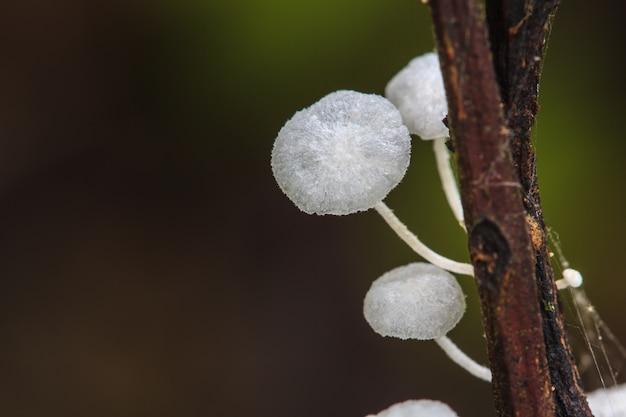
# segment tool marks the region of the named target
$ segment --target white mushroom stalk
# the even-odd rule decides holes
[[[470,276],[474,276],[474,270],[472,264],[458,262],[440,255],[432,250],[420,241],[418,237],[407,228],[397,217],[385,203],[381,201],[374,205],[375,209],[387,223],[391,228],[411,249],[429,262],[445,270],[452,272]]]
[[[439,138],[434,140],[433,141],[433,148],[436,160],[436,163],[442,186],[445,195],[449,206],[455,218],[461,227],[465,230],[466,228],[464,220],[464,216],[460,193],[458,188],[456,179],[450,163],[450,155],[446,146],[446,138]]]
[[[443,336],[434,340],[453,362],[465,369],[469,373],[478,378],[491,383],[492,378],[492,374],[490,369],[478,363],[467,355],[455,344],[447,336]]]

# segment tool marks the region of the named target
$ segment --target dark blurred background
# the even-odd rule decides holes
[[[406,342],[381,338],[370,330],[361,315],[361,301],[372,280],[391,268],[418,260],[372,212],[344,217],[318,217],[301,214],[275,185],[268,162],[275,133],[294,112],[337,88],[382,93],[387,80],[416,55],[433,49],[428,9],[418,1],[231,1],[7,0],[0,7],[0,416],[208,416],[213,417],[364,416],[411,397],[445,400],[463,417],[494,415],[489,385],[474,379],[448,361],[432,342]],[[596,5],[580,1],[564,1],[552,31],[541,92],[541,113],[535,133],[546,222],[559,234],[566,257],[585,275],[587,292],[617,336],[626,339],[623,323],[625,204],[623,118],[625,108],[623,4],[615,0]],[[430,145],[416,141],[407,177],[387,201],[423,240],[450,257],[467,260],[466,243],[447,208],[436,175]],[[468,313],[450,336],[471,355],[484,363],[486,357],[473,282],[461,277],[468,299]]]

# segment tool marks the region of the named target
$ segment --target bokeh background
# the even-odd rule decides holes
[[[433,343],[384,339],[371,332],[361,315],[361,301],[372,280],[389,269],[418,259],[370,212],[344,217],[313,217],[299,212],[275,185],[268,162],[275,133],[294,112],[337,88],[382,93],[387,80],[414,56],[434,48],[427,7],[415,0],[237,1],[6,0],[0,9],[0,416],[54,416],[315,417],[363,416],[409,398],[443,399],[463,417],[494,415],[489,385],[474,379],[449,362]],[[587,293],[616,335],[626,341],[623,319],[625,207],[623,118],[626,107],[623,4],[614,0],[597,5],[580,1],[564,1],[553,27],[541,91],[541,113],[534,133],[546,221],[560,237],[566,257],[585,274]],[[465,239],[444,203],[429,145],[415,140],[409,174],[387,201],[423,240],[450,257],[467,260]],[[486,360],[474,283],[461,277],[468,299],[468,313],[450,336],[474,358]]]

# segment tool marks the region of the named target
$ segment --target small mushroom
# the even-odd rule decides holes
[[[402,339],[434,340],[448,356],[452,360],[471,374],[486,381],[491,381],[491,371],[473,360],[458,348],[446,335],[461,320],[466,308],[465,297],[460,286],[453,275],[437,266],[426,263],[412,263],[389,271],[373,282],[365,297],[363,311],[366,320],[375,332],[383,336],[396,337]]]
[[[430,340],[445,336],[460,321],[466,309],[465,296],[455,277],[447,271],[429,263],[415,262],[389,271],[373,282],[364,299],[364,316],[374,331],[381,335],[406,339]]]
[[[328,95],[309,107],[297,112],[280,130],[274,144],[271,163],[274,176],[281,190],[305,213],[344,215],[367,210],[382,200],[401,181],[409,165],[411,138],[399,112],[394,105],[382,96],[345,90],[341,90]]]
[[[563,270],[562,274],[562,278],[556,281],[556,285],[559,290],[571,287],[573,288],[577,288],[581,286],[583,282],[583,276],[578,270],[568,267]]]
[[[449,137],[448,127],[442,122],[448,112],[448,108],[443,80],[438,57],[434,51],[417,57],[411,60],[408,65],[399,72],[390,80],[385,89],[385,96],[398,108],[409,131],[425,140]]]
[[[443,189],[450,207],[461,227],[465,228],[463,211],[454,173],[450,165],[450,158],[446,145],[446,141],[449,136],[449,129],[443,121],[448,112],[448,107],[444,85],[438,57],[434,51],[417,57],[410,61],[408,65],[393,77],[386,86],[385,95],[399,110],[411,134],[415,134],[424,140],[434,140],[433,145],[437,165]]]
[[[430,262],[453,272],[473,275],[473,267],[468,264],[456,262],[433,252],[405,227],[382,200],[402,179],[408,167],[410,158],[410,135],[397,108],[384,97],[341,89],[324,97],[309,107],[297,112],[280,130],[273,146],[271,164],[276,181],[284,193],[303,211],[310,214],[323,214],[344,215],[374,208],[398,235],[417,253]]]

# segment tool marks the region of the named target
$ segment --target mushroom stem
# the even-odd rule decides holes
[[[470,276],[474,276],[474,270],[471,264],[457,262],[440,255],[429,248],[419,240],[417,236],[410,231],[393,213],[385,203],[381,201],[374,205],[375,209],[400,238],[412,249],[419,255],[429,262],[443,269],[456,273]]]
[[[491,382],[492,376],[490,369],[477,363],[456,346],[447,336],[443,336],[434,340],[448,356],[451,360],[473,375],[480,379]]]
[[[450,157],[446,145],[446,138],[438,138],[433,141],[433,148],[436,159],[436,163],[444,192],[449,205],[456,219],[462,228],[466,230],[464,219],[463,209],[460,195],[452,168],[450,164]]]

